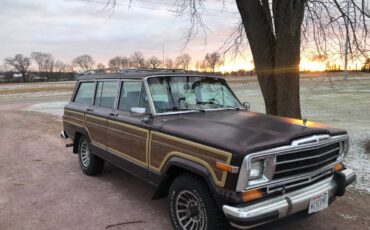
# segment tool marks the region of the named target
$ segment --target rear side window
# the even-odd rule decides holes
[[[122,111],[130,112],[132,107],[143,107],[147,109],[148,112],[149,107],[148,105],[146,93],[143,85],[142,82],[126,81],[124,83],[123,81],[121,88],[121,92],[118,109]]]
[[[115,98],[116,98],[118,82],[114,81],[101,81],[103,82],[98,82],[97,86],[97,90],[95,98],[95,106],[103,107],[112,109],[114,108]]]
[[[74,102],[81,104],[90,105],[94,96],[95,88],[95,83],[93,82],[81,82],[80,84],[74,100]]]

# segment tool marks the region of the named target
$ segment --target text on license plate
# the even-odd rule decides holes
[[[312,198],[311,199],[309,204],[309,208],[308,212],[309,214],[312,213],[317,212],[324,209],[328,207],[328,203],[329,199],[328,192],[326,192]]]

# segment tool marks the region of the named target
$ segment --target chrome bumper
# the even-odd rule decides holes
[[[285,217],[291,214],[308,209],[309,203],[311,198],[326,192],[329,194],[329,199],[334,197],[337,195],[343,195],[345,187],[355,180],[356,176],[353,170],[349,169],[344,169],[332,177],[295,191],[254,204],[241,207],[236,207],[225,205],[223,207],[223,211],[228,219],[230,220],[230,224],[235,227],[241,229],[246,229]]]

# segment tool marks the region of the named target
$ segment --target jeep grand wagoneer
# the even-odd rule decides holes
[[[186,73],[156,72],[93,75],[83,76],[77,81],[71,102],[66,106],[64,112],[62,137],[72,139],[73,152],[77,154],[82,171],[89,176],[102,172],[105,160],[157,186],[153,195],[154,199],[168,196],[170,218],[175,229],[223,229],[228,222],[235,227],[245,229],[278,219],[299,212],[313,213],[326,208],[336,197],[344,194],[346,186],[355,180],[355,174],[342,163],[348,150],[348,136],[346,131],[317,123],[267,115],[249,111],[240,102],[223,78]]]

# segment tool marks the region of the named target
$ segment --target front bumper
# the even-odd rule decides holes
[[[294,213],[308,209],[311,198],[328,191],[330,201],[332,200],[337,196],[343,195],[347,186],[355,180],[356,176],[353,170],[349,169],[345,169],[334,174],[334,176],[298,190],[248,206],[236,207],[225,205],[223,206],[223,210],[231,225],[237,228],[246,229],[288,216]]]

